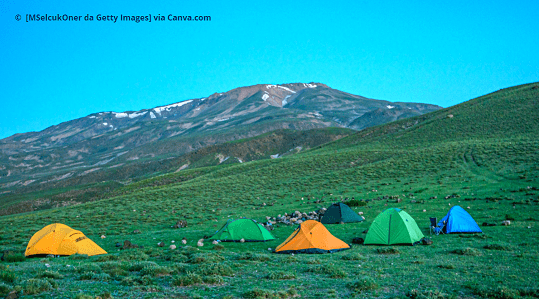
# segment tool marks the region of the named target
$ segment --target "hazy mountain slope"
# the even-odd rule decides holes
[[[181,156],[158,159],[149,159],[135,163],[129,163],[114,167],[103,168],[99,171],[92,171],[82,175],[68,177],[61,180],[56,180],[35,186],[31,185],[19,187],[14,194],[7,194],[1,197],[0,206],[0,215],[16,213],[77,204],[110,197],[114,192],[112,191],[137,178],[144,178],[140,174],[146,173],[154,175],[207,166],[237,164],[255,160],[275,158],[291,155],[352,134],[353,130],[342,128],[324,128],[304,131],[288,130],[278,130],[250,138],[233,141],[206,147]]]
[[[166,163],[167,159],[209,146],[239,139],[252,137],[271,131],[283,129],[306,130],[329,127],[358,127],[351,124],[354,120],[372,109],[382,110],[403,109],[411,112],[406,115],[419,114],[440,108],[434,105],[411,103],[395,103],[364,98],[339,91],[319,83],[296,83],[277,85],[259,85],[237,88],[225,93],[214,93],[208,97],[189,100],[150,109],[122,112],[101,112],[53,126],[42,131],[19,134],[0,140],[0,192],[10,191],[27,187],[42,190],[60,185],[65,186],[76,183],[95,183],[105,180],[119,180],[117,173],[123,173],[125,167],[142,170],[131,175],[141,177],[163,170],[158,167],[147,167],[147,163],[154,164]],[[373,118],[361,121],[361,128],[392,120],[391,118]]]

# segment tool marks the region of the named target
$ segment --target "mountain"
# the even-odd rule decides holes
[[[177,160],[180,156],[206,147],[240,139],[253,137],[276,130],[288,129],[305,131],[319,128],[336,127],[358,129],[380,124],[398,118],[430,112],[442,108],[435,105],[415,103],[399,103],[370,99],[336,90],[319,83],[296,83],[276,85],[259,85],[237,88],[224,93],[215,93],[209,96],[138,111],[114,112],[101,112],[53,126],[41,131],[13,135],[0,141],[0,192],[26,192],[58,187],[65,187],[111,180],[123,183],[168,171],[176,166],[192,167],[205,164]],[[249,147],[253,151],[241,154],[236,151],[234,162],[271,157],[266,151]],[[296,148],[307,148],[315,143],[300,144],[296,142],[270,155],[282,155]],[[390,117],[364,117],[375,111],[389,111]],[[323,131],[331,134],[319,140],[333,141],[332,132]]]

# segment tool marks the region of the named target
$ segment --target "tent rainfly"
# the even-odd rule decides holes
[[[332,253],[338,251],[349,249],[351,247],[341,240],[333,236],[325,227],[322,223],[314,220],[308,220],[301,223],[295,231],[281,244],[275,250],[276,253]]]
[[[273,240],[275,239],[270,232],[259,223],[252,219],[239,219],[235,220],[229,219],[225,225],[210,238],[211,240],[230,241],[239,241],[243,239],[248,242],[267,241]]]
[[[364,245],[403,245],[405,244],[412,245],[420,241],[424,236],[413,218],[409,214],[402,210],[397,208],[389,208],[378,215],[373,221],[365,238]]]
[[[107,254],[107,252],[87,237],[80,231],[75,230],[66,225],[58,223],[54,223],[47,226],[35,233],[30,240],[26,249],[25,256],[35,256],[52,254],[55,255],[61,255],[84,254],[89,256]]]

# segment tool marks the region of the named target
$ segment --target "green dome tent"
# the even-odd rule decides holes
[[[364,220],[347,205],[341,202],[330,205],[325,212],[320,222],[324,224],[334,224],[343,222],[346,223],[360,222]]]
[[[415,243],[420,241],[424,236],[413,218],[409,214],[402,210],[397,208],[388,208],[376,217],[368,230],[364,244],[369,245],[386,245],[407,244],[412,245]]]
[[[230,241],[240,241],[241,239],[252,242],[273,240],[275,239],[268,230],[254,220],[250,219],[241,219],[233,220],[231,219],[218,231],[210,238],[211,240]]]

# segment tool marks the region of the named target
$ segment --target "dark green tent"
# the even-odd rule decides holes
[[[254,220],[250,219],[240,219],[234,220],[230,219],[222,228],[213,235],[210,239],[214,240],[227,241],[240,241],[241,239],[252,242],[273,240],[275,239],[268,230]]]
[[[350,207],[343,203],[339,202],[331,205],[326,211],[321,219],[321,223],[326,224],[332,224],[344,222],[345,223],[350,223],[359,222],[363,221],[363,218],[353,211]]]
[[[413,244],[420,241],[424,236],[413,218],[406,212],[397,208],[389,208],[378,215],[373,221],[365,238],[364,244],[380,245]]]

